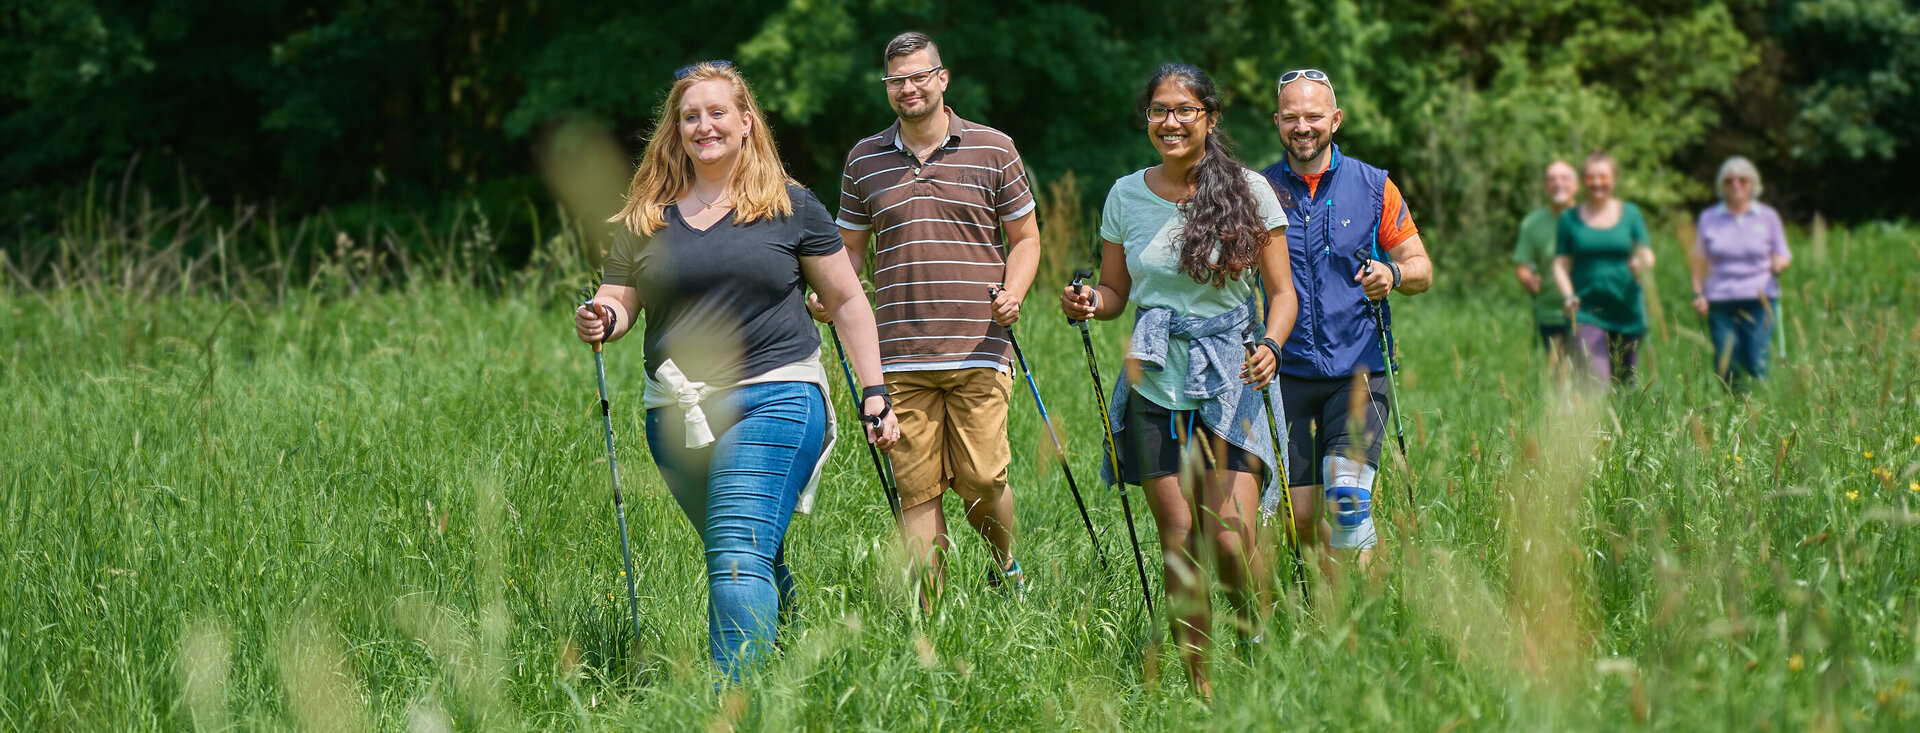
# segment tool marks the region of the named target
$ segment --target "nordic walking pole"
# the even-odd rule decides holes
[[[1404,417],[1397,394],[1396,375],[1396,362],[1393,355],[1388,318],[1385,314],[1385,296],[1379,301],[1368,298],[1368,304],[1378,332],[1379,347],[1388,378],[1389,408],[1393,415],[1396,441],[1403,460],[1403,466],[1410,465],[1410,457],[1407,451],[1404,435]],[[1373,259],[1364,247],[1358,254],[1363,263],[1362,274],[1371,274]],[[1402,481],[1407,489],[1410,513],[1414,511],[1415,503],[1412,482],[1403,476]],[[1374,246],[1377,254],[1377,241]]]
[[[903,513],[890,458],[883,456],[872,442],[868,440],[867,447],[887,503],[895,520],[897,530],[903,530]],[[870,418],[861,412],[860,399],[860,390],[855,380],[834,324],[829,322],[828,327],[837,352],[854,406],[854,414],[863,422],[868,422]],[[872,422],[878,425],[878,418],[873,418]]]
[[[1285,459],[1286,444],[1281,442],[1277,419],[1271,402],[1271,391],[1272,381],[1277,378],[1279,353],[1275,351],[1276,371],[1260,389],[1264,410],[1276,461],[1280,465],[1273,468],[1279,471],[1279,479],[1286,515],[1285,519],[1289,543],[1293,558],[1296,582],[1300,586],[1303,602],[1309,597],[1305,567],[1300,548],[1290,487],[1288,483]],[[1243,344],[1250,359],[1254,354],[1254,343],[1250,334]]]
[[[1009,325],[1006,330],[1020,368],[1028,384],[1041,418],[1046,427],[1054,445],[1066,482],[1075,501],[1098,560],[1103,571],[1109,567],[1080,491],[1071,471],[1069,462],[1062,442],[1044,404],[1017,338]],[[989,298],[997,298],[999,287],[989,286]]]
[[[1081,333],[1096,400],[1096,408],[1101,420],[1106,453],[1119,495],[1147,611],[1151,615],[1154,611],[1151,590],[1144,567],[1144,561],[1134,524],[1129,495],[1122,475],[1108,411],[1107,399],[1102,386],[1087,321],[1076,321],[1070,318],[1069,322],[1077,326]],[[1072,286],[1076,294],[1080,292],[1085,279],[1092,276],[1091,270],[1080,268],[1075,271]]]
[[[625,577],[635,635],[634,644],[637,649],[642,637],[635,589],[634,568],[630,550],[629,536],[625,515],[618,468],[615,453],[603,351],[606,338],[611,333],[603,331],[601,340],[591,344],[595,365],[600,400],[599,404],[605,435],[615,508],[625,568]],[[606,307],[594,303],[592,289],[582,288],[583,307],[602,309]]]
[[[1785,323],[1782,307],[1783,297],[1774,297],[1769,300],[1772,310],[1773,325],[1775,333],[1777,359],[1786,360],[1786,342]]]

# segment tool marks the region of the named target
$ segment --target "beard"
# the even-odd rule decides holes
[[[905,104],[897,100],[891,100],[893,109],[901,119],[910,122],[919,122],[942,110],[944,101],[938,96],[931,94],[923,93],[917,103],[917,108],[911,112],[907,110]]]
[[[1300,141],[1288,136],[1286,143],[1287,156],[1296,162],[1305,163],[1318,158],[1327,148],[1331,135],[1325,136],[1316,135],[1311,141]],[[1309,143],[1305,154],[1301,155],[1299,145],[1303,142]]]

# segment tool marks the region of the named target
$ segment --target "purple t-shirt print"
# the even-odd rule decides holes
[[[1755,201],[1744,213],[1736,216],[1729,211],[1724,203],[1716,204],[1702,212],[1698,218],[1696,254],[1706,260],[1708,268],[1702,294],[1710,301],[1752,300],[1762,297],[1779,298],[1779,285],[1771,270],[1770,256],[1775,255],[1790,258],[1780,217],[1773,208]]]

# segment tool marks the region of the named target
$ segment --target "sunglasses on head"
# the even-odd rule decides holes
[[[1333,86],[1328,75],[1321,70],[1309,68],[1289,71],[1281,75],[1279,82],[1281,86],[1285,85],[1302,78],[1315,82],[1325,84],[1330,90]]]
[[[727,69],[733,66],[731,60],[721,59],[693,63],[680,68],[674,72],[674,80],[677,81],[684,79],[695,71],[699,67],[703,65],[708,65],[718,69]]]

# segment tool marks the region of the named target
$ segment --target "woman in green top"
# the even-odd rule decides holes
[[[1586,159],[1583,174],[1586,196],[1580,205],[1563,213],[1558,222],[1554,277],[1568,317],[1574,321],[1573,348],[1576,355],[1584,356],[1592,375],[1604,384],[1609,378],[1623,384],[1630,382],[1637,364],[1640,343],[1647,330],[1644,294],[1637,278],[1652,268],[1655,262],[1644,218],[1633,203],[1621,201],[1613,195],[1618,166],[1611,156],[1598,150]]]

